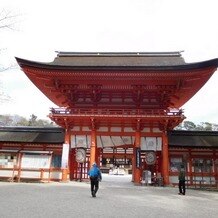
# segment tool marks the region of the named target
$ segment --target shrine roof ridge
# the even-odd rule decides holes
[[[182,56],[181,53],[185,51],[162,52],[77,52],[59,51],[55,51],[59,57],[71,57],[80,56],[78,57],[97,56],[114,57],[126,57],[131,56],[136,57],[140,56],[151,57],[155,57],[168,56],[166,57],[174,56],[178,57]]]

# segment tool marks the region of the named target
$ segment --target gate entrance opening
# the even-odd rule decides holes
[[[150,184],[155,184],[158,178],[161,179],[162,177],[162,141],[160,137],[141,137],[140,140],[141,147],[136,152],[134,146],[135,137],[131,136],[112,136],[99,135],[97,138],[97,145],[96,154],[97,158],[95,160],[101,169],[102,173],[110,175],[131,175],[132,177],[131,181],[134,181],[134,170],[139,170],[141,176],[142,183],[144,179],[144,172],[148,170],[151,174],[151,180]],[[70,168],[70,179],[73,180],[80,180],[80,181],[88,179],[87,173],[90,167],[90,143],[91,137],[88,135],[75,135],[71,137]]]

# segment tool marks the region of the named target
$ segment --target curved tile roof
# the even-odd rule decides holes
[[[205,148],[218,147],[218,132],[216,131],[172,131],[171,133],[170,131],[168,135],[169,139],[169,146],[172,147],[190,147]]]
[[[111,52],[106,53],[98,52],[100,53],[84,52],[58,52],[56,57],[53,62],[40,62],[27,60],[20,58],[16,57],[17,61],[21,67],[26,66],[42,68],[47,69],[60,69],[64,70],[75,69],[116,69],[123,70],[121,69],[140,70],[167,70],[192,69],[206,67],[218,67],[218,58],[206,61],[193,63],[186,63],[183,58],[180,52],[144,52],[134,53],[128,52],[124,53],[120,52],[115,53]]]
[[[26,127],[0,127],[0,142],[23,143],[56,143],[60,144],[64,143],[64,129],[55,127],[53,128],[48,128]],[[174,147],[182,147],[203,148],[213,148],[218,147],[218,131],[180,131],[176,130],[168,133],[169,141],[169,147],[173,148]]]

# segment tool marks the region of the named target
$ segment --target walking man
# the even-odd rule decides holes
[[[178,178],[179,182],[179,193],[177,194],[184,195],[185,195],[186,190],[185,183],[185,171],[184,166],[181,166]]]
[[[102,179],[102,177],[101,172],[96,163],[93,163],[91,168],[88,173],[88,174],[90,177],[91,187],[91,191],[92,197],[96,197],[96,194],[99,188],[99,181],[103,180]]]

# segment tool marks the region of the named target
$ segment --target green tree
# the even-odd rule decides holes
[[[208,122],[204,122],[204,127],[205,131],[212,131],[212,127],[213,125],[212,124]]]
[[[0,115],[0,125],[3,126],[11,126],[13,124],[13,120],[10,115]]]
[[[183,123],[180,123],[179,125],[174,128],[174,130],[183,130]]]
[[[57,126],[56,124],[48,120],[41,119],[37,120],[37,116],[33,114],[32,114],[29,119],[29,121],[27,118],[17,115],[0,115],[0,126],[30,126],[47,127],[52,127]]]
[[[29,121],[24,117],[22,117],[17,115],[15,116],[19,118],[15,121],[15,126],[28,126],[29,125]]]
[[[196,129],[196,125],[191,121],[184,121],[183,125],[185,130],[195,130]]]
[[[175,126],[175,130],[180,130],[197,131],[218,131],[218,124],[211,123],[207,122],[201,122],[201,123],[196,125],[194,122],[190,121],[185,121],[181,123],[176,127]]]
[[[43,126],[47,127],[50,126],[54,126],[54,123],[52,122],[47,121],[49,120],[40,119],[38,120],[37,121],[37,126]]]
[[[213,125],[217,125],[216,124],[212,124],[208,122],[201,122],[201,123],[197,125],[196,130],[201,131],[212,131],[213,129]]]
[[[36,126],[37,124],[36,119],[37,121],[37,116],[33,114],[31,116],[30,114],[29,125],[30,126]]]

